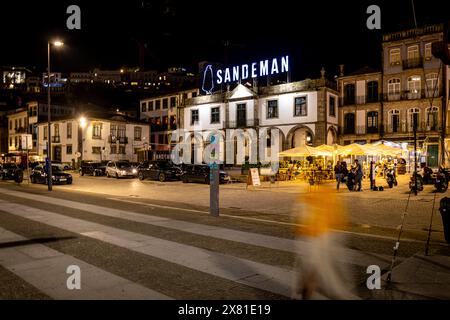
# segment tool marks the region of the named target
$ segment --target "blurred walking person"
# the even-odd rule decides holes
[[[337,197],[337,193],[332,186],[325,185],[320,190],[302,194],[299,199],[299,225],[297,229],[298,249],[297,271],[293,293],[293,298],[310,299],[319,299],[323,298],[343,300],[359,298],[350,291],[353,282],[350,276],[351,272],[345,268],[345,250],[343,244],[342,234],[338,234],[335,230],[344,228],[347,222],[345,208],[342,203]]]

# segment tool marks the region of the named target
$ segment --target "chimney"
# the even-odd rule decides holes
[[[341,77],[344,76],[344,64],[340,64],[339,67],[340,72],[339,76]]]

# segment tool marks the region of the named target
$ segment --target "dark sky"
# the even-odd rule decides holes
[[[364,65],[377,67],[380,59],[380,47],[381,34],[407,26],[413,26],[412,0],[336,0],[332,1],[310,0],[263,0],[190,1],[186,0],[132,0],[96,1],[92,0],[26,1],[0,1],[0,26],[1,30],[0,65],[10,65],[34,67],[39,71],[45,70],[46,60],[46,40],[57,35],[63,38],[66,45],[60,52],[54,52],[52,69],[65,72],[76,71],[86,71],[94,67],[118,69],[123,66],[138,66],[138,41],[145,43],[147,48],[145,64],[147,69],[154,68],[162,70],[170,66],[184,66],[196,72],[197,63],[203,60],[234,63],[248,62],[289,54],[295,78],[318,77],[320,68],[325,65],[330,74],[337,74],[338,64],[343,63],[351,70]],[[418,25],[450,18],[449,1],[437,0],[414,0]],[[366,29],[366,9],[371,3],[381,6],[382,31],[374,31]],[[81,31],[71,31],[66,28],[66,8],[71,4],[78,4],[81,8]],[[226,51],[224,43],[230,43]]]

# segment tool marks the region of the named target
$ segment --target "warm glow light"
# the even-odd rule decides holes
[[[87,123],[87,121],[85,117],[81,117],[79,120],[79,121],[81,128],[85,128]]]
[[[60,41],[54,41],[53,44],[54,46],[59,47],[64,45],[64,43]]]

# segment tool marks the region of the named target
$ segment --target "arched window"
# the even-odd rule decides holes
[[[437,131],[438,129],[438,114],[439,108],[434,106],[432,107],[428,107],[426,110],[426,130],[429,131]]]
[[[346,105],[350,105],[355,104],[355,85],[353,84],[346,84],[344,87],[344,104]]]
[[[400,131],[400,111],[398,110],[391,110],[387,113],[389,114],[388,121],[388,128],[389,132],[395,133]]]
[[[410,108],[408,111],[408,127],[410,132],[413,131],[414,127],[415,124],[418,130],[420,126],[419,118],[419,114],[420,110],[417,108]]]
[[[408,77],[407,81],[408,99],[420,99],[421,97],[421,77],[417,75],[409,77]]]
[[[378,101],[378,81],[371,81],[367,83],[367,102],[369,103]]]
[[[355,114],[353,113],[346,113],[344,117],[344,134],[355,134]]]
[[[438,97],[439,95],[438,78],[438,74],[436,73],[430,73],[426,75],[426,88],[425,86],[426,92],[426,96],[429,97]]]
[[[395,78],[388,80],[388,99],[391,100],[399,100],[400,98],[401,87],[401,83],[400,79],[396,78]]]

